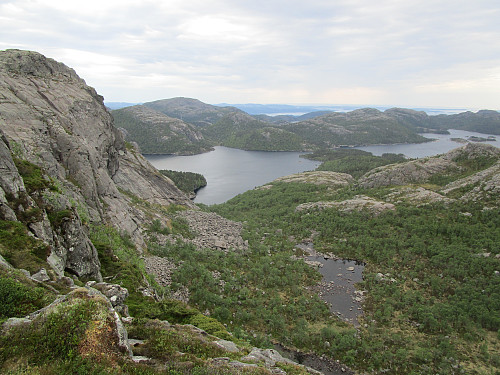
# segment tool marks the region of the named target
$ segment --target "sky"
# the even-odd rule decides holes
[[[413,108],[420,107],[483,109],[500,109],[500,0],[234,0],[84,0],[0,0],[0,50],[13,48],[37,51],[71,67],[109,102],[143,102],[181,96],[195,98],[207,103],[320,104],[390,105]]]

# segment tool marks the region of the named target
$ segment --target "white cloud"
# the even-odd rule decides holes
[[[500,4],[496,1],[480,0],[473,2],[442,0],[401,1],[393,0],[313,0],[306,2],[295,0],[256,0],[252,2],[240,0],[169,0],[121,1],[18,0],[0,2],[0,48],[17,48],[37,50],[70,66],[109,100],[144,101],[181,95],[196,97],[209,102],[231,102],[233,98],[241,102],[321,102],[378,104],[437,105],[451,105],[454,99],[457,106],[479,106],[483,103],[499,108],[498,71],[500,56]]]

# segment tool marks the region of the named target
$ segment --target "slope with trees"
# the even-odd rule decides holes
[[[130,142],[136,142],[142,154],[167,154],[188,155],[206,152],[212,149],[211,143],[206,140],[197,128],[178,119],[167,116],[160,112],[154,110],[142,105],[138,105],[112,111],[115,124],[119,129],[124,129],[125,139]]]

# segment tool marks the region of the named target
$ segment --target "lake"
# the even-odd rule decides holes
[[[461,138],[466,139],[472,136],[486,138],[491,135],[481,133],[449,129],[450,134],[434,134],[426,133],[421,135],[427,138],[436,139],[432,142],[414,144],[375,145],[358,147],[356,148],[367,151],[379,156],[385,153],[401,153],[410,158],[417,158],[436,155],[443,153],[463,145],[451,140],[453,138]],[[500,136],[493,135],[496,139],[496,141],[483,142],[500,148]]]
[[[314,170],[321,162],[308,160],[299,156],[305,153],[295,152],[281,152],[247,151],[218,146],[214,150],[207,153],[189,156],[145,155],[148,161],[158,169],[167,169],[179,171],[195,172],[204,175],[207,181],[207,186],[199,190],[195,199],[195,203],[203,203],[208,205],[222,203],[241,193],[274,180],[279,177],[310,170]]]
[[[222,203],[239,194],[272,181],[279,177],[291,174],[315,169],[321,162],[308,160],[299,156],[305,153],[295,152],[282,152],[248,151],[218,146],[212,152],[189,156],[155,155],[145,155],[152,165],[159,169],[165,169],[194,172],[203,174],[207,181],[207,186],[199,190],[195,199],[195,203],[203,203],[208,205]],[[380,155],[384,153],[401,153],[410,158],[416,158],[440,154],[462,145],[450,139],[474,136],[486,138],[489,134],[484,134],[458,130],[450,130],[450,134],[421,134],[426,137],[436,139],[432,142],[415,144],[378,145],[359,147],[357,148],[371,152],[375,155]],[[485,142],[500,147],[500,136],[496,136],[496,141]]]

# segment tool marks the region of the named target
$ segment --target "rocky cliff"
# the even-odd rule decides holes
[[[153,204],[168,205],[173,203],[191,206],[191,202],[170,180],[159,173],[138,153],[126,147],[121,132],[114,127],[112,118],[103,103],[103,98],[71,69],[62,64],[34,52],[14,50],[0,51],[0,128],[2,132],[0,168],[2,172],[0,195],[0,208],[1,220],[23,221],[33,236],[48,244],[50,249],[49,262],[58,275],[66,270],[81,277],[100,279],[99,264],[95,249],[88,237],[88,224],[93,223],[108,223],[129,234],[138,245],[143,244],[142,231],[139,225],[145,214],[130,203],[134,200],[141,200]],[[32,213],[28,221],[26,212]],[[30,187],[25,186],[28,179]]]

